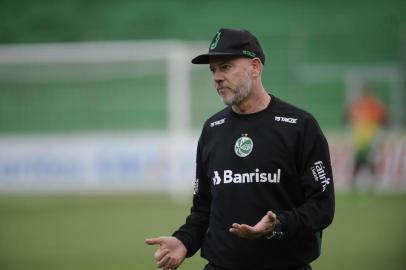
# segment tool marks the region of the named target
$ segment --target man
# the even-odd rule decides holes
[[[210,262],[204,269],[247,270],[310,269],[310,263],[320,255],[321,231],[331,223],[334,212],[334,194],[328,145],[317,123],[311,115],[267,93],[262,84],[261,77],[265,56],[257,39],[247,30],[220,29],[214,37],[207,54],[199,55],[191,61],[195,64],[209,64],[218,94],[227,107],[207,120],[203,128],[197,148],[195,189],[191,211],[185,222],[171,237],[160,237],[145,240],[149,244],[158,244],[159,248],[155,254],[157,265],[165,270],[176,269],[185,258],[194,255],[201,247],[201,255]]]

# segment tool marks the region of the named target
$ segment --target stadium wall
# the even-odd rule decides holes
[[[172,136],[165,133],[83,134],[75,135],[25,135],[9,136],[1,135],[0,140],[0,189],[2,193],[50,192],[54,193],[65,192],[165,192],[179,194],[192,192],[195,166],[195,152],[198,134]],[[375,175],[364,175],[360,184],[362,188],[383,191],[406,191],[406,134],[394,133],[386,133],[375,147],[376,151],[374,162],[377,169]],[[337,190],[347,190],[351,187],[353,163],[353,148],[351,144],[351,138],[343,134],[334,133],[328,135],[330,145],[335,183]]]

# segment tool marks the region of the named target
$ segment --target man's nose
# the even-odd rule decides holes
[[[218,82],[216,83],[223,81],[224,79],[224,75],[221,71],[217,70],[213,72],[213,78],[214,82]]]

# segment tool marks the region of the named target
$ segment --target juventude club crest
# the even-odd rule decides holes
[[[247,136],[249,135],[247,134],[243,134],[236,142],[234,148],[236,155],[240,157],[244,157],[248,156],[251,152],[253,148],[253,142],[251,138]]]
[[[213,39],[212,44],[211,42],[210,49],[212,50],[216,48],[218,43],[220,39],[221,32],[219,31],[218,31]]]

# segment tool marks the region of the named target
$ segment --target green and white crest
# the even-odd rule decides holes
[[[251,138],[246,135],[248,134],[244,134],[239,138],[238,138],[235,144],[234,148],[236,155],[240,157],[244,157],[248,156],[251,152],[253,148],[253,142]]]
[[[214,37],[211,45],[210,48],[212,50],[216,48],[218,43],[220,39],[221,32],[219,30]]]

